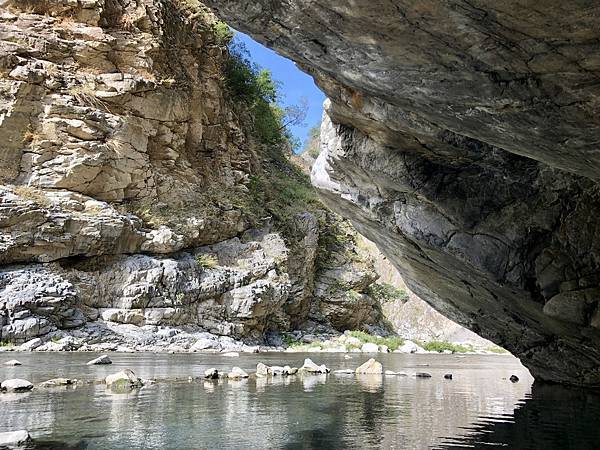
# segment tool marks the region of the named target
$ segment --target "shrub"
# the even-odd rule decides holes
[[[235,36],[235,32],[225,23],[221,21],[218,21],[213,24],[213,28],[214,34],[216,38],[219,43],[225,45],[229,45]]]
[[[409,300],[409,296],[407,292],[403,289],[399,288],[388,283],[372,283],[368,288],[368,294],[381,303],[393,301],[398,300],[405,302]]]
[[[218,266],[218,260],[214,255],[204,254],[198,254],[196,257],[196,261],[197,265],[205,269],[213,269]]]
[[[442,352],[448,350],[454,353],[464,353],[468,352],[473,351],[473,348],[469,346],[465,346],[444,341],[432,341],[427,343],[419,342],[417,343],[424,349],[428,351]]]

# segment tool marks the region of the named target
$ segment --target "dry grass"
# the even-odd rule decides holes
[[[95,94],[95,90],[91,83],[87,83],[75,86],[74,86],[69,89],[69,93],[75,100],[78,104],[82,106],[86,106],[105,111],[111,113],[107,103],[98,98]]]
[[[44,208],[48,208],[53,204],[46,196],[43,191],[37,188],[30,186],[13,186],[12,189],[13,193],[24,199],[31,201]]]

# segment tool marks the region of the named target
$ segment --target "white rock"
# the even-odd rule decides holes
[[[202,338],[203,339],[199,339],[190,347],[190,351],[193,352],[201,351],[209,349],[214,349],[219,347],[220,346],[218,342],[218,341]]]
[[[142,380],[136,376],[134,372],[129,369],[126,369],[111,375],[107,376],[105,379],[107,386],[114,387],[139,387],[143,385]]]
[[[403,353],[417,353],[421,347],[418,346],[418,345],[411,341],[407,340],[396,350],[396,352]]]
[[[398,373],[390,370],[385,370],[385,375],[394,376],[398,375]]]
[[[348,336],[350,337],[347,337],[345,343],[347,346],[360,347],[361,347],[361,343],[360,339],[357,338],[352,336]]]
[[[39,347],[43,344],[43,342],[41,338],[35,338],[30,340],[19,346],[19,350],[24,351],[31,351]]]
[[[5,367],[6,366],[21,366],[22,364],[21,362],[15,359],[14,359],[4,362]]]
[[[223,353],[222,356],[227,357],[238,357],[240,356],[238,352],[225,352],[227,353]]]
[[[354,370],[350,369],[338,369],[340,370],[336,370],[332,373],[336,374],[341,375],[350,375],[355,373]]]
[[[324,364],[319,366],[320,365],[315,364],[311,359],[307,358],[306,358],[303,365],[299,370],[299,371],[309,373],[324,374],[329,373],[329,370]]]
[[[233,367],[231,371],[228,375],[228,378],[233,379],[247,378],[250,376],[244,370],[238,367]]]
[[[16,392],[14,393],[30,391],[33,387],[32,383],[26,380],[20,379],[11,379],[3,381],[0,385],[0,391],[11,392]]]
[[[76,380],[65,378],[54,378],[56,379],[51,379],[41,383],[40,384],[41,387],[47,387],[66,386],[75,384]]]
[[[356,374],[383,374],[383,365],[374,359],[372,358],[360,366],[355,370]]]
[[[379,352],[379,347],[377,344],[373,343],[366,343],[362,345],[361,350],[364,353],[375,353]]]
[[[5,447],[14,447],[23,446],[32,440],[27,430],[18,430],[18,431],[8,432],[4,432],[0,433],[0,447],[4,448]]]
[[[209,379],[217,379],[219,375],[219,373],[217,369],[215,368],[209,368],[204,371],[204,378]]]
[[[390,352],[389,351],[389,350],[388,346],[384,345],[379,345],[379,352],[386,353]]]
[[[257,365],[256,372],[256,376],[259,377],[266,377],[268,374],[269,376],[269,366],[266,365],[262,363],[258,363]]]
[[[101,355],[101,356],[92,360],[87,363],[87,365],[105,365],[112,364],[112,362],[108,355]]]

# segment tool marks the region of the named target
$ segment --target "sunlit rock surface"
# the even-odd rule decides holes
[[[351,219],[358,230],[376,243],[401,272],[411,289],[445,315],[518,355],[537,378],[580,385],[600,385],[599,272],[600,153],[597,148],[600,136],[597,42],[600,18],[594,5],[584,0],[566,3],[525,1],[485,2],[445,1],[267,1],[211,0],[207,2],[229,23],[294,60],[313,76],[331,100],[320,136],[325,148],[314,168],[313,179],[330,207]]]

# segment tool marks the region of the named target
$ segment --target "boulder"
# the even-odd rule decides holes
[[[44,382],[40,383],[40,387],[46,387],[67,386],[72,385],[76,383],[76,380],[67,378],[54,378],[56,379],[51,379]]]
[[[15,359],[14,359],[4,362],[5,367],[6,366],[21,366],[22,364],[21,362]]]
[[[280,376],[287,375],[287,373],[284,368],[285,367],[279,366],[271,366],[269,369],[269,374],[270,374],[274,376]]]
[[[294,367],[289,367],[291,366],[287,365],[283,367],[284,371],[285,374],[289,375],[293,375],[297,374],[298,370],[298,368]]]
[[[136,376],[134,372],[129,369],[126,369],[121,371],[114,374],[110,375],[105,378],[106,385],[113,388],[132,388],[144,386],[142,380]]]
[[[388,353],[390,351],[388,346],[386,345],[379,345],[379,352],[386,353]]]
[[[357,338],[352,336],[350,336],[346,338],[344,343],[345,343],[346,346],[359,347],[361,347],[362,343],[361,343],[360,339]]]
[[[43,344],[43,342],[41,338],[34,338],[24,343],[19,346],[19,350],[24,351],[31,351],[39,347]]]
[[[356,374],[383,374],[383,365],[374,359],[372,358],[357,368],[355,371]]]
[[[242,369],[236,366],[232,368],[231,372],[228,374],[228,378],[231,379],[235,379],[248,378],[249,376],[247,372],[246,372]]]
[[[258,363],[257,365],[256,372],[256,376],[259,377],[266,377],[268,374],[269,376],[269,366],[266,365],[262,363]]]
[[[415,375],[415,377],[420,378],[431,378],[431,374],[426,372],[417,372]]]
[[[237,352],[225,352],[227,353],[222,353],[222,356],[227,357],[239,357],[239,353]]]
[[[306,358],[302,367],[297,371],[312,374],[325,374],[331,372],[324,364],[320,366],[316,364],[310,359]]]
[[[377,344],[373,343],[364,343],[361,348],[361,351],[364,353],[375,353],[379,352],[379,347]]]
[[[190,348],[190,352],[196,352],[210,349],[214,349],[219,347],[219,342],[214,340],[203,338],[202,339],[198,339]]]
[[[515,375],[511,375],[509,379],[512,383],[515,383],[519,381],[519,378]]]
[[[209,368],[204,371],[204,378],[207,379],[218,379],[219,375],[219,373],[217,369],[215,368]]]
[[[450,373],[448,373],[444,375],[444,379],[452,380],[453,379],[453,375]]]
[[[0,448],[12,448],[24,446],[31,442],[31,438],[27,430],[17,430],[19,431],[5,432],[0,432]]]
[[[108,355],[103,355],[99,357],[92,360],[87,363],[87,365],[107,365],[112,364],[112,362]]]
[[[33,389],[33,384],[27,380],[21,379],[10,379],[3,381],[0,385],[0,391],[12,393],[16,393],[25,392],[29,391]]]
[[[395,352],[403,353],[407,353],[409,354],[418,352],[420,348],[418,345],[411,341],[406,340]]]

